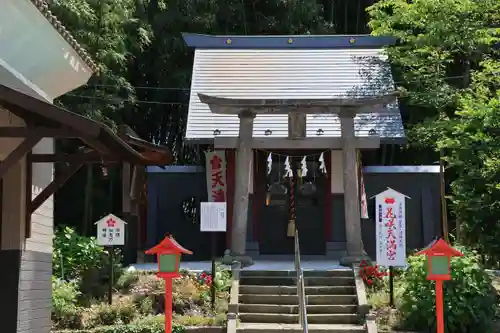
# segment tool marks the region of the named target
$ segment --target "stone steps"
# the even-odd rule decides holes
[[[321,271],[313,270],[315,271],[309,270],[304,270],[303,273],[304,277],[352,277],[352,269],[338,269],[340,270]],[[264,271],[250,270],[246,270],[241,272],[241,276],[248,277],[262,276],[277,277],[287,277],[296,278],[296,271],[276,271],[270,270]]]
[[[297,324],[274,324],[270,325],[266,323],[250,323],[252,324],[244,323],[240,323],[237,329],[237,332],[242,333],[274,333],[278,332],[283,333],[303,333],[303,329]],[[308,325],[308,333],[365,333],[366,331],[363,325],[341,324],[329,324],[327,325],[313,324]]]
[[[259,323],[281,323],[292,324],[299,323],[299,314],[266,313],[240,313],[239,314],[240,321],[244,322]],[[330,313],[326,314],[308,314],[308,324],[360,324],[360,319],[358,314],[333,314]]]
[[[270,313],[293,314],[298,314],[299,310],[299,305],[290,305],[268,304],[240,304],[239,309],[240,313]],[[333,305],[329,304],[327,305],[307,305],[307,313],[311,315],[314,314],[353,314],[357,313],[357,305]]]
[[[299,325],[299,299],[297,295],[296,278],[296,271],[242,271],[240,277],[238,314],[239,322],[237,333],[271,333],[284,330],[290,333],[304,333]],[[360,333],[366,331],[357,310],[357,300],[354,275],[352,270],[339,270],[337,271],[304,271],[304,279],[309,329],[313,333],[320,333],[326,331],[330,333]]]
[[[240,304],[264,304],[291,305],[298,304],[299,300],[297,295],[277,295],[255,294],[239,294],[239,300]],[[356,304],[357,300],[355,295],[310,295],[306,297],[306,304],[309,305],[352,305]]]
[[[239,294],[253,294],[255,295],[259,294],[278,295],[297,295],[297,286],[278,286],[256,285],[244,285],[240,287]],[[354,286],[306,286],[305,289],[305,295],[342,295],[346,294],[351,295],[355,295],[356,291]]]
[[[240,278],[240,285],[253,285],[276,286],[291,286],[296,285],[296,277],[266,276],[245,276]],[[341,276],[321,277],[313,277],[309,276],[304,278],[304,284],[307,288],[307,286],[354,286],[354,278]]]

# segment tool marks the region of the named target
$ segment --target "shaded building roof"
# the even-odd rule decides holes
[[[192,81],[186,137],[187,140],[211,140],[216,134],[225,137],[238,137],[239,121],[237,115],[213,114],[207,105],[199,100],[202,95],[243,100],[315,100],[350,99],[382,96],[393,92],[395,88],[387,57],[382,47],[395,43],[395,39],[390,37],[358,36],[209,36],[184,34],[184,39],[189,46],[196,48],[192,76]],[[369,113],[358,114],[355,118],[355,131],[357,136],[377,135],[383,139],[401,139],[405,137],[401,116],[397,103],[372,108]],[[288,137],[288,115],[270,113],[258,114],[254,122],[253,137]],[[340,137],[340,120],[336,114],[307,114],[306,137]]]
[[[58,19],[49,9],[47,2],[44,0],[30,0],[33,4],[40,12],[52,25],[64,39],[77,53],[81,58],[89,67],[94,73],[98,71],[98,67],[97,65],[86,51],[75,39]]]
[[[50,130],[54,131],[54,138],[61,130],[66,132],[68,138],[79,138],[102,155],[107,155],[136,164],[147,165],[166,165],[172,163],[172,154],[167,148],[147,142],[143,140],[126,135],[122,138],[105,125],[52,104],[27,95],[0,84],[0,105],[22,119],[30,126],[42,126],[47,132],[48,137],[52,137]],[[141,140],[141,147],[136,143]]]

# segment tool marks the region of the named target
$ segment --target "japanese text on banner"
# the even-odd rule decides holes
[[[377,256],[376,260],[378,265],[385,266],[395,266],[400,267],[406,265],[406,246],[405,223],[405,196],[393,190],[383,192],[376,196],[376,242]]]
[[[226,163],[224,151],[210,151],[205,153],[206,155],[207,184],[208,194],[208,202],[226,202]]]

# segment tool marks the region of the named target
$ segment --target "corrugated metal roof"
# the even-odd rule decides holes
[[[386,57],[382,49],[354,48],[350,49],[196,49],[195,53],[186,137],[188,139],[201,139],[214,138],[213,131],[218,129],[222,137],[238,137],[239,120],[237,116],[212,114],[208,106],[200,102],[198,93],[221,97],[245,99],[331,99],[331,98],[381,95],[394,91],[394,85]],[[383,138],[404,138],[404,131],[400,114],[397,104],[368,114],[361,114],[355,117],[356,136],[368,136],[371,129]],[[271,137],[288,137],[288,115],[266,115],[257,115],[254,125],[254,137],[264,137],[267,129],[272,131]],[[316,137],[318,128],[323,130],[323,136],[332,137],[340,137],[340,121],[336,115],[307,115],[307,137]]]

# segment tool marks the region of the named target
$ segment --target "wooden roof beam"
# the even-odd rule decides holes
[[[384,106],[396,102],[400,92],[395,91],[381,96],[349,96],[327,99],[242,99],[221,97],[198,93],[198,96],[201,102],[209,105],[211,112],[218,114],[239,114],[243,111],[248,110],[256,114],[285,114],[296,113],[319,114],[339,114],[347,109],[355,114],[372,112],[375,108]]]
[[[251,149],[319,149],[323,150],[332,149],[342,149],[343,145],[343,137],[327,137],[311,138],[311,137],[295,139],[285,138],[254,138],[251,141]],[[358,137],[354,138],[356,147],[360,149],[376,149],[380,147],[380,138],[376,135],[368,137]],[[236,149],[238,146],[238,137],[216,137],[214,140],[214,148],[219,149]]]
[[[27,137],[0,163],[0,179],[7,173],[9,169],[17,163],[26,155],[30,152],[37,143],[41,140],[40,136],[33,135]]]
[[[53,181],[34,198],[31,202],[27,210],[30,215],[35,211],[52,195],[68,181],[83,165],[85,163],[82,161],[78,161],[67,166],[59,173],[56,176]]]

